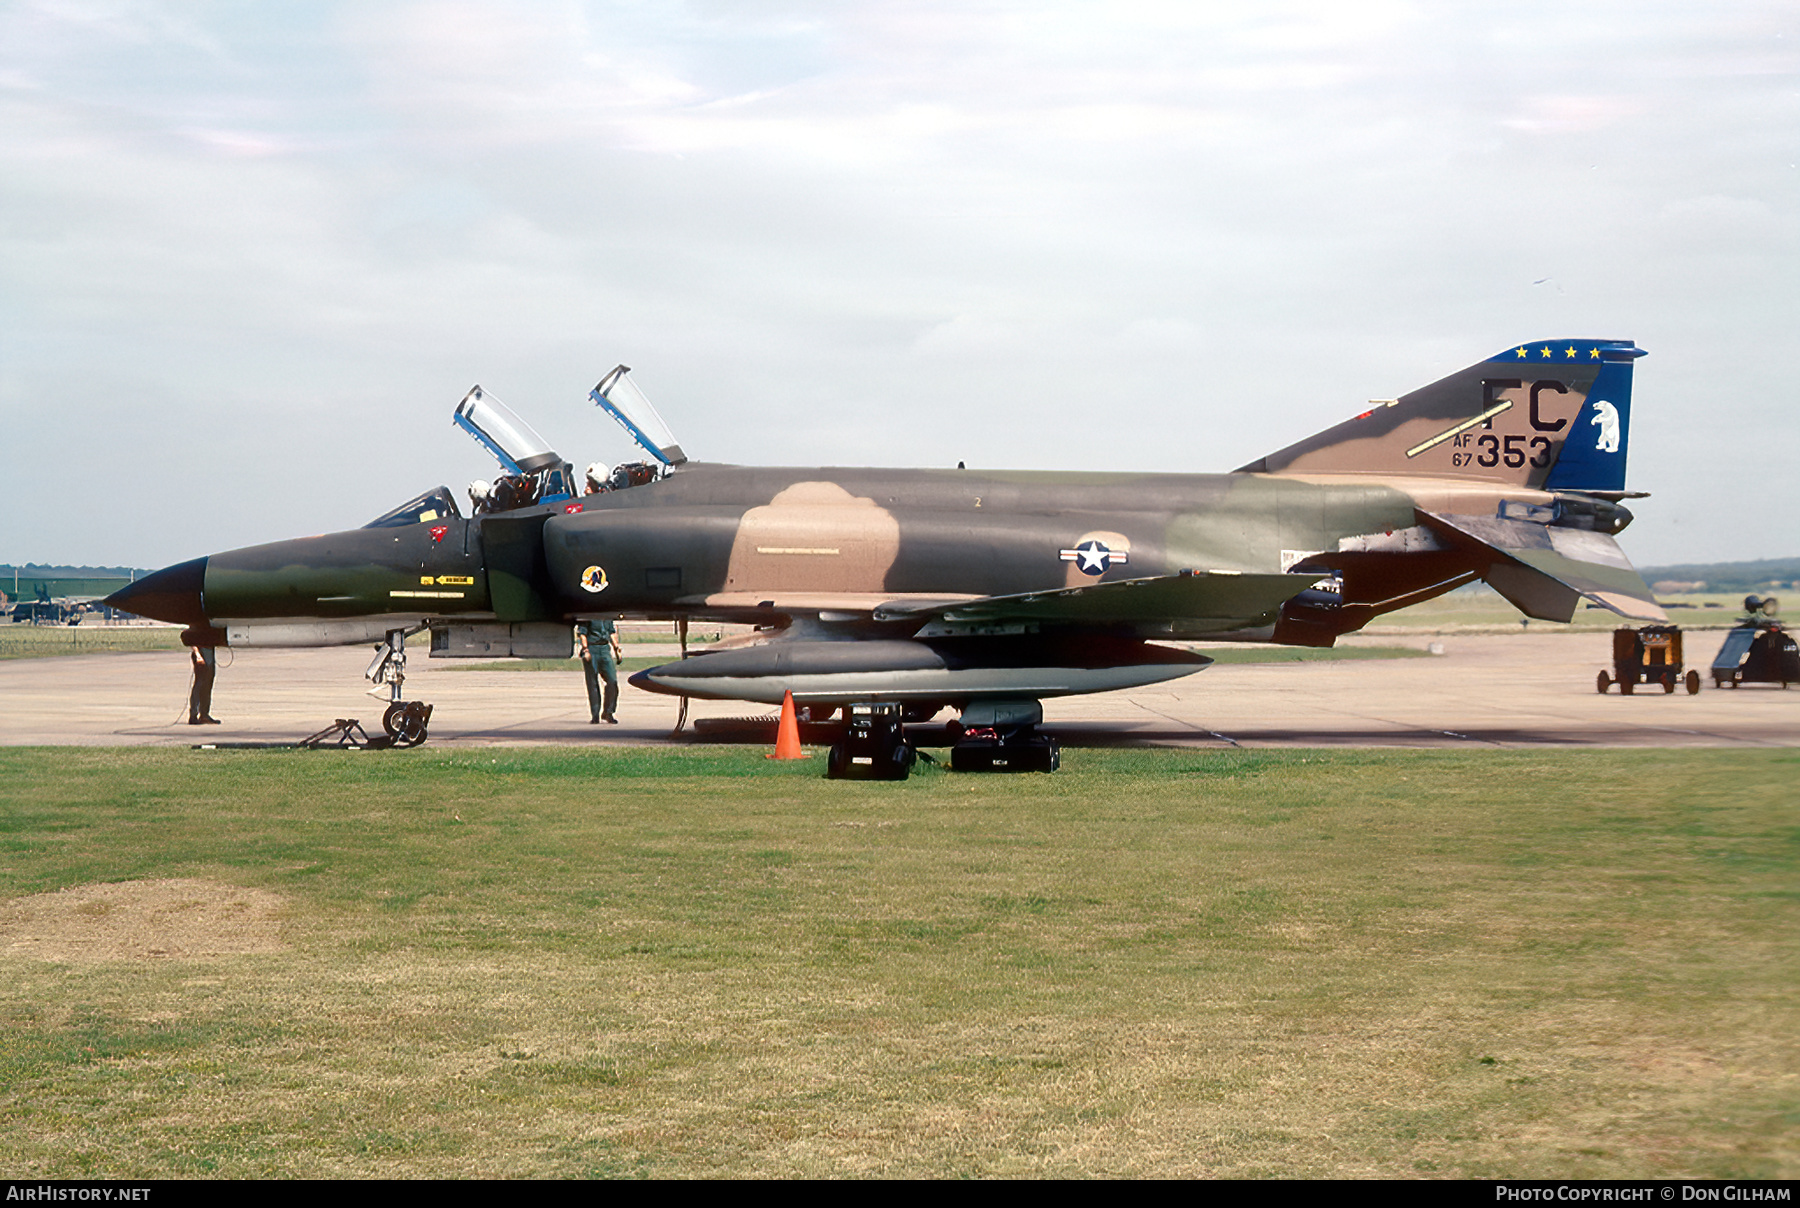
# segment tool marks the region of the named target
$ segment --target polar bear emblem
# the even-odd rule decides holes
[[[1595,405],[1595,413],[1589,423],[1600,427],[1600,434],[1596,446],[1597,451],[1609,453],[1617,453],[1620,446],[1620,429],[1618,411],[1613,404],[1605,400],[1596,400]]]

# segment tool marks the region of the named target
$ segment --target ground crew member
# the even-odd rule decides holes
[[[614,622],[610,619],[588,619],[577,623],[575,630],[579,643],[590,709],[590,724],[606,723],[617,724],[615,712],[619,692],[617,668],[622,656]],[[602,679],[605,685],[603,695],[600,685]]]
[[[188,725],[222,724],[210,714],[211,693],[216,673],[215,646],[202,643],[200,632],[190,629],[183,632],[182,640],[190,649],[193,677],[190,695]]]

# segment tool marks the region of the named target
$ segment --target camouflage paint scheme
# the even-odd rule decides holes
[[[1018,662],[1019,641],[1057,639],[1064,662],[1083,640],[1128,644],[1110,658],[1164,661],[1144,640],[1224,638],[1323,646],[1381,614],[1484,578],[1530,616],[1566,621],[1584,596],[1635,619],[1666,619],[1611,537],[1631,520],[1622,500],[1634,347],[1627,341],[1562,340],[1520,345],[1225,475],[683,466],[652,483],[504,513],[461,518],[447,492],[374,527],[233,551],[163,570],[113,597],[128,610],[223,630],[237,644],[307,644],[378,640],[389,630],[434,624],[563,624],[591,615],[743,621],[770,627],[770,641],[964,641],[989,662]],[[832,658],[855,663],[856,651],[834,646]]]

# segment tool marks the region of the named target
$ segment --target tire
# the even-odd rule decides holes
[[[383,727],[397,748],[417,745],[425,740],[432,707],[422,702],[397,702],[390,704],[383,717]]]
[[[1596,680],[1596,688],[1598,693],[1605,694],[1611,684],[1611,678],[1607,672],[1603,670],[1598,673]]]
[[[1686,692],[1690,695],[1697,695],[1701,688],[1701,677],[1697,670],[1691,670],[1686,674],[1685,681]]]
[[[1665,694],[1670,694],[1674,693],[1676,686],[1676,681],[1672,675],[1661,680]]]
[[[1621,678],[1619,681],[1619,688],[1622,695],[1632,695],[1634,691],[1634,681],[1628,678]]]

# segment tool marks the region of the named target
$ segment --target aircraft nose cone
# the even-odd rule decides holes
[[[134,582],[105,598],[104,604],[136,615],[191,627],[205,628],[211,624],[203,611],[202,595],[207,559],[203,557],[162,569]]]

